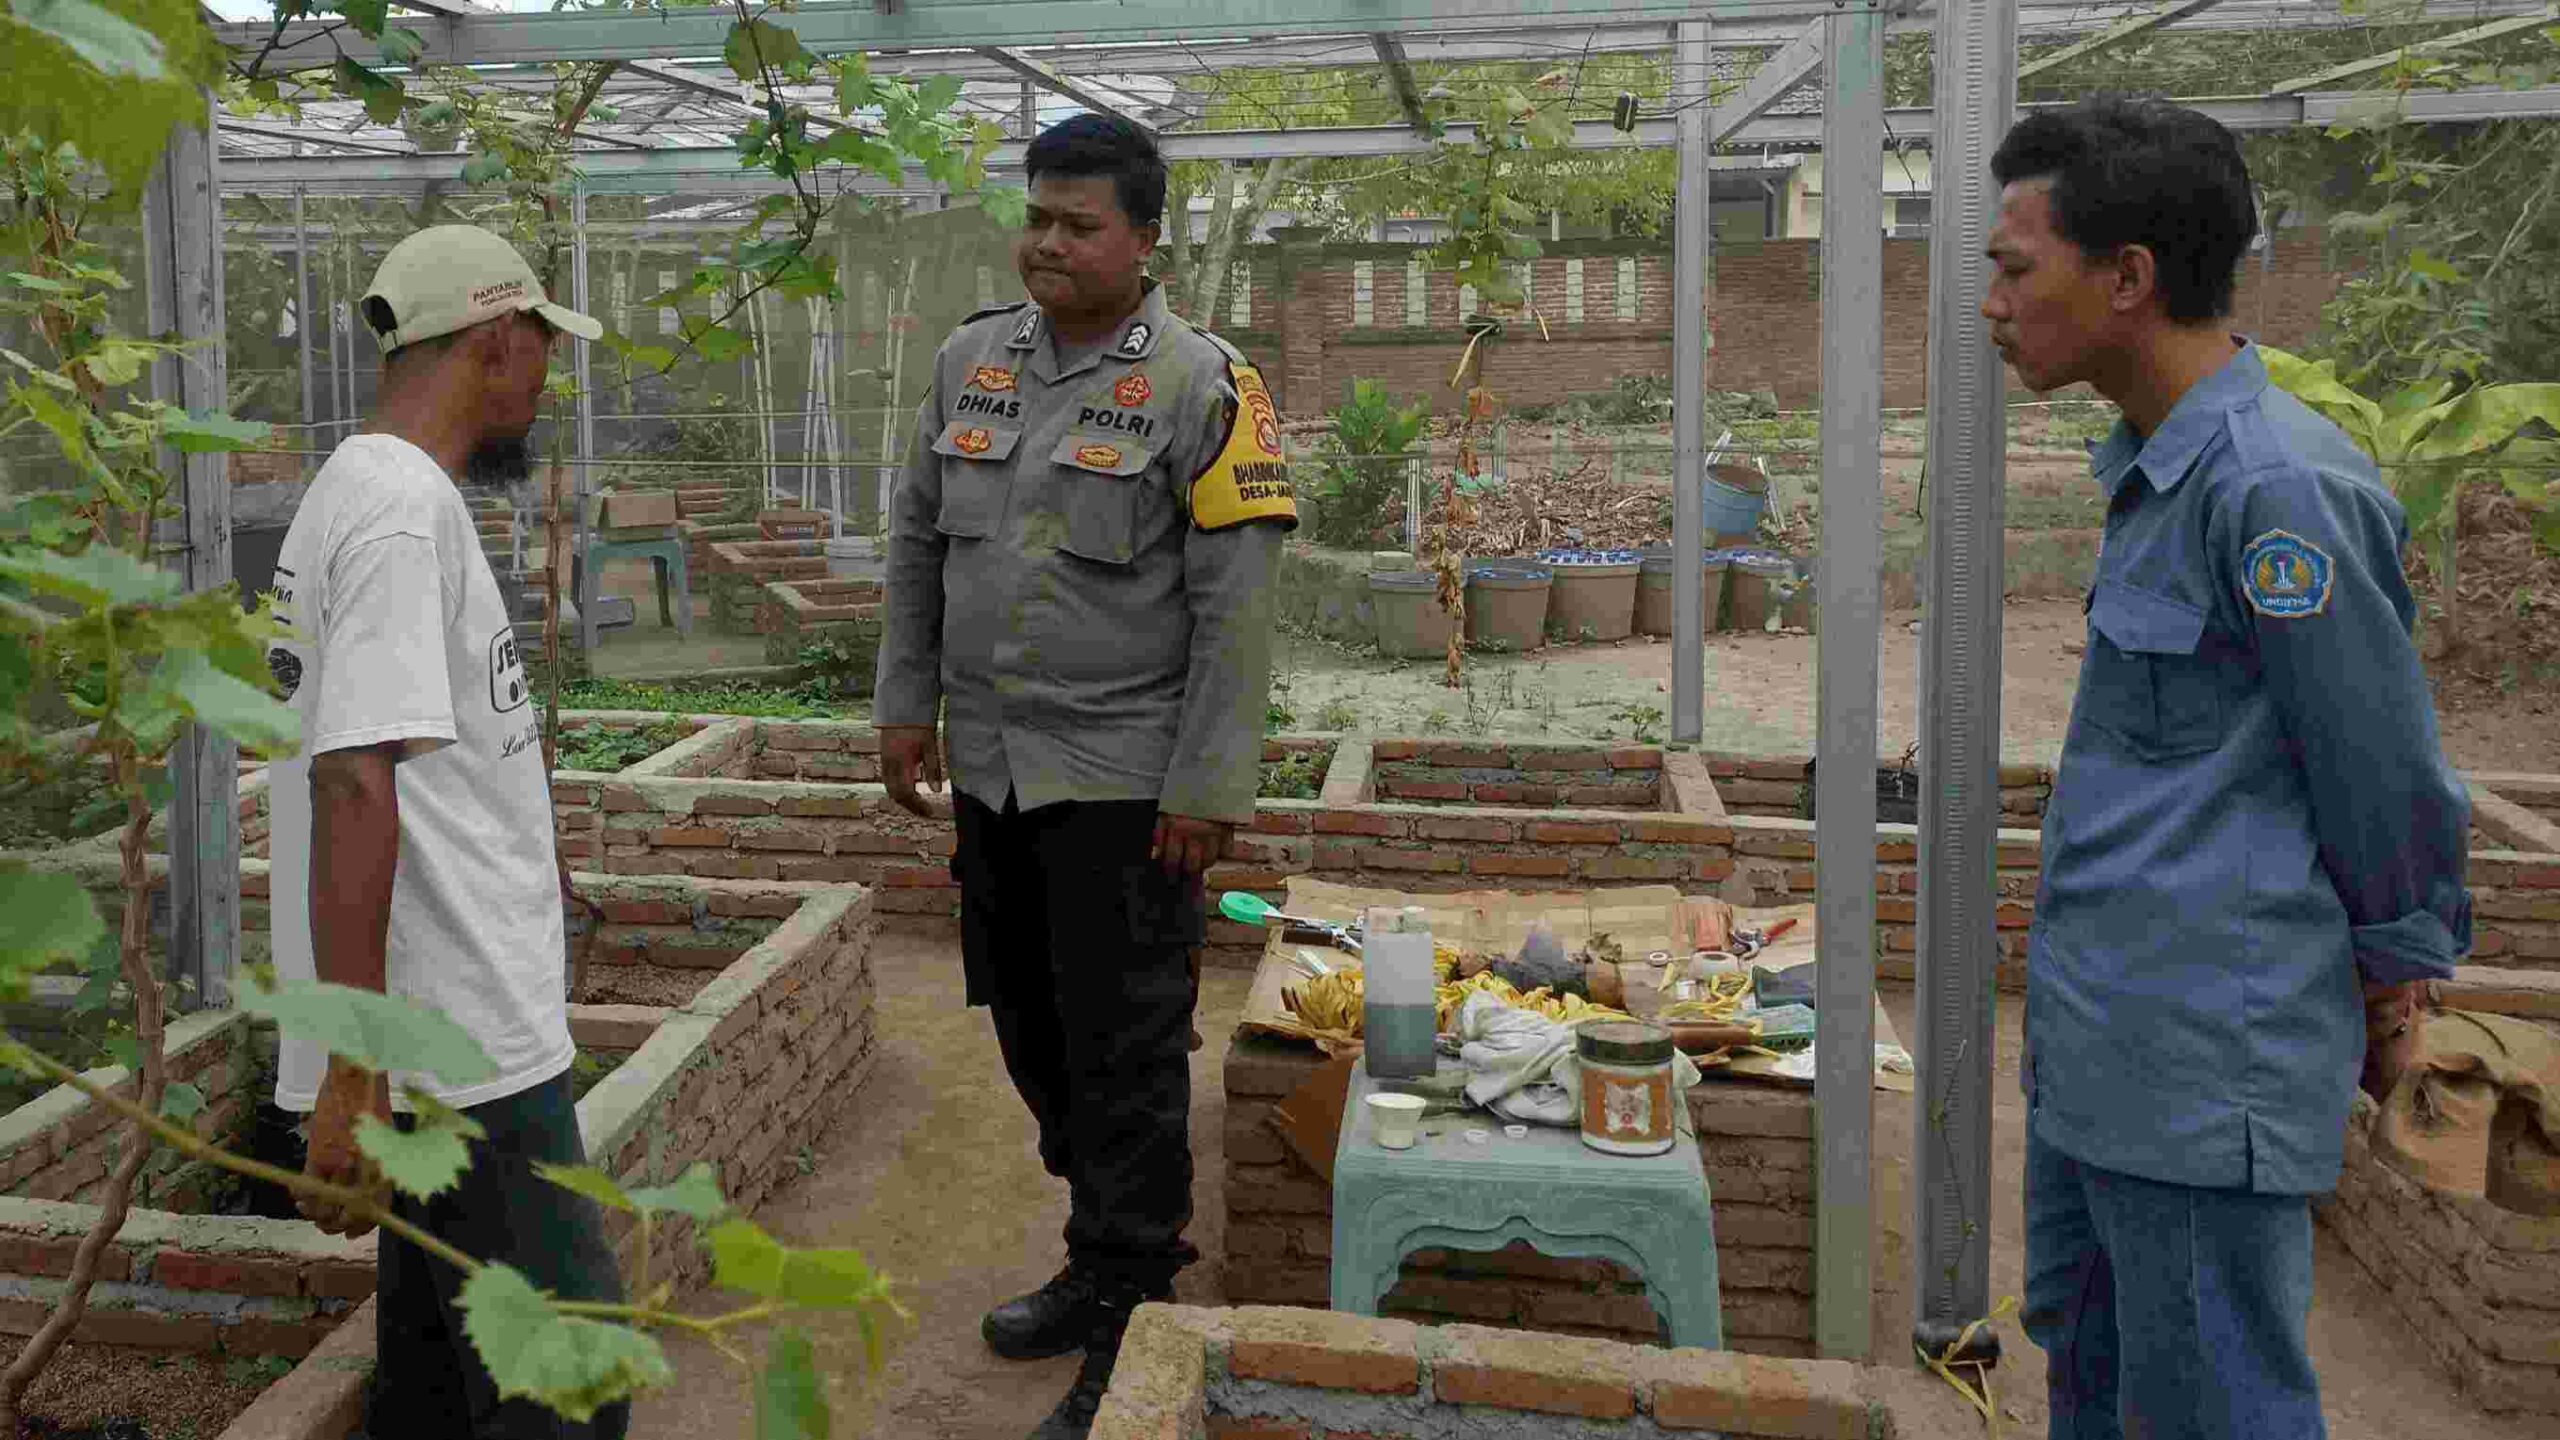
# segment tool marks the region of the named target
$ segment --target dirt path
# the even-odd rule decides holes
[[[1613,645],[1559,646],[1527,656],[1471,656],[1462,689],[1445,687],[1439,662],[1390,662],[1318,641],[1285,636],[1275,661],[1275,679],[1299,730],[1363,728],[1378,733],[1660,739],[1668,734],[1671,643],[1640,639]],[[1709,748],[1752,753],[1811,753],[1815,738],[1817,638],[1803,634],[1709,636],[1705,730]],[[2004,607],[2001,717],[2004,758],[2017,764],[2058,758],[2081,662],[2086,624],[2078,602],[2022,599]],[[2524,691],[2482,699],[2466,698],[2442,715],[2446,749],[2460,768],[2560,773],[2560,695]],[[1890,612],[1881,630],[1879,754],[1894,755],[1917,740],[1918,613]]]
[[[861,1350],[850,1325],[818,1325],[820,1363],[836,1380],[837,1435],[865,1440],[1021,1440],[1070,1382],[1073,1360],[1013,1365],[990,1356],[976,1334],[985,1307],[1044,1280],[1057,1264],[1065,1195],[1037,1166],[1029,1119],[1005,1083],[985,1016],[961,1008],[957,952],[949,943],[888,937],[876,957],[884,1053],[880,1067],[813,1156],[813,1172],[770,1202],[760,1219],[783,1238],[806,1245],[854,1245],[898,1279],[917,1323],[895,1338],[880,1376],[863,1385]],[[2344,1252],[2322,1236],[2312,1336],[2335,1440],[2383,1440],[2461,1434],[2492,1440],[2530,1440],[2525,1428],[2483,1419],[2422,1356],[2405,1322]],[[1223,1247],[1222,1056],[1246,987],[1240,972],[1208,971],[1198,1027],[1212,1042],[1193,1059],[1197,1219],[1191,1233],[1206,1259],[1182,1278],[1183,1300],[1218,1304]],[[1899,1364],[1912,1316],[1909,1179],[1914,1105],[1903,1097],[1877,1095],[1878,1188],[1875,1332],[1881,1354]],[[724,1440],[753,1433],[750,1392],[716,1357],[697,1345],[669,1345],[684,1386],[648,1399],[634,1418],[638,1440]],[[2021,1284],[2022,1105],[2016,1086],[2019,1005],[2003,996],[1994,1129],[1993,1293],[2016,1294]],[[2010,1325],[1994,1385],[2014,1436],[2041,1435],[2045,1414],[2042,1356]],[[1884,1003],[1903,1034],[1915,1033],[1910,991],[1888,986]]]

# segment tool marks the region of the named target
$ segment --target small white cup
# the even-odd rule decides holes
[[[1363,1098],[1370,1114],[1375,1138],[1380,1147],[1399,1150],[1412,1147],[1417,1141],[1419,1124],[1425,1105],[1422,1097],[1406,1094],[1370,1093]]]

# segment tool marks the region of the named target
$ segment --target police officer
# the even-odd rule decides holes
[[[1201,877],[1254,809],[1270,664],[1270,576],[1295,511],[1271,397],[1259,374],[1230,345],[1176,317],[1145,269],[1157,241],[1167,174],[1152,139],[1126,120],[1085,114],[1048,129],[1028,148],[1029,209],[1014,255],[1031,303],[980,312],[945,341],[892,512],[886,617],[875,704],[888,790],[901,806],[929,815],[946,753],[954,786],[968,1003],[989,1006],[1008,1073],[1038,1123],[1043,1164],[1070,1187],[1066,1267],[1044,1288],[995,1308],[982,1327],[990,1347],[1010,1359],[1085,1352],[1081,1373],[1036,1440],[1085,1436],[1134,1305],[1170,1296],[1174,1274],[1197,1255],[1181,1237],[1191,1215],[1188,1054],[1205,922]]]
[[[2313,1278],[2308,1196],[2334,1187],[2358,1068],[2378,1096],[2408,1062],[2418,985],[2449,972],[2470,944],[2466,792],[2441,753],[2431,693],[2410,636],[2414,607],[2400,564],[2406,518],[2367,456],[2270,379],[2258,350],[2227,332],[2236,268],[2257,230],[2249,180],[2235,140],[2206,116],[2157,102],[2098,101],[2030,116],[2012,129],[1992,163],[2004,191],[1990,249],[1998,268],[1983,307],[2001,352],[2035,391],[2085,381],[2123,411],[2092,465],[2109,502],[2077,698],[2048,817],[2028,967],[2027,1331],[2047,1352],[2055,1440],[2292,1440],[2326,1433],[2306,1336]]]

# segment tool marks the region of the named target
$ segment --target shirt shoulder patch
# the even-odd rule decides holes
[[[2336,568],[2331,557],[2317,545],[2283,530],[2270,530],[2249,542],[2242,555],[2242,590],[2251,607],[2260,614],[2279,619],[2309,618],[2324,613],[2333,588]]]
[[[1281,446],[1275,405],[1260,374],[1251,365],[1230,360],[1227,374],[1241,401],[1231,421],[1224,444],[1191,486],[1191,512],[1195,525],[1202,530],[1219,530],[1258,520],[1272,520],[1294,529],[1297,519],[1294,487]]]

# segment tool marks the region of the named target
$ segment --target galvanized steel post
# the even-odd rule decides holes
[[[1876,789],[1871,781],[1877,748],[1882,499],[1881,493],[1883,44],[1887,19],[1874,0],[1827,19],[1821,270],[1820,522],[1815,596],[1819,617],[1817,724],[1817,1192],[1815,1264],[1815,1336],[1823,1356],[1865,1360],[1872,1347],[1872,1187]]]
[[[1677,137],[1673,328],[1674,633],[1671,736],[1676,743],[1697,743],[1703,732],[1704,653],[1702,491],[1704,472],[1703,442],[1710,230],[1709,27],[1705,21],[1683,21],[1676,26],[1672,91]]]
[[[1926,469],[1928,540],[1920,695],[1922,805],[1919,852],[1916,1144],[1916,1348],[1937,1355],[1989,1309],[1990,1191],[1995,988],[2005,460],[2005,372],[1979,310],[1990,268],[1984,254],[1998,199],[1989,164],[2014,112],[2017,0],[1943,5],[1937,22]],[[1998,1342],[1986,1325],[1967,1354],[1996,1359]]]

